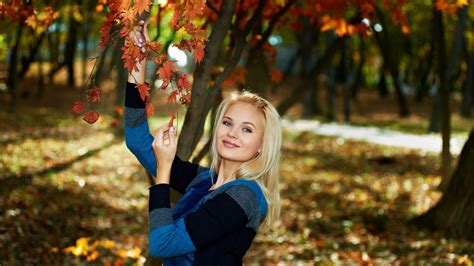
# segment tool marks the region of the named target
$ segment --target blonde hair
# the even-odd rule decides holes
[[[221,122],[226,111],[234,104],[238,102],[250,103],[260,111],[264,118],[264,131],[261,151],[257,156],[241,164],[234,175],[236,179],[255,180],[262,190],[268,205],[268,211],[265,219],[263,223],[263,231],[265,232],[269,230],[279,218],[280,214],[279,168],[280,152],[282,139],[281,120],[280,116],[271,103],[256,94],[246,91],[233,91],[223,100],[217,109],[212,137],[211,155],[212,157],[211,168],[218,169],[222,160],[217,151],[216,142],[216,131]]]

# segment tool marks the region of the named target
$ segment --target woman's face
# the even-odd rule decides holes
[[[237,102],[230,106],[224,115],[222,121],[218,126],[216,132],[216,144],[217,151],[221,158],[226,160],[238,162],[244,162],[252,159],[261,148],[263,138],[264,128],[263,114],[254,106],[245,102]]]

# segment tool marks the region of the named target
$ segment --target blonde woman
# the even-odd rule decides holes
[[[219,106],[215,120],[215,128],[212,133],[211,166],[207,167],[181,160],[176,154],[177,140],[176,129],[166,124],[160,127],[154,137],[150,134],[144,104],[133,82],[144,82],[145,62],[140,62],[138,71],[130,74],[126,87],[125,114],[125,137],[127,146],[149,173],[155,177],[155,184],[149,188],[150,195],[149,202],[149,251],[151,256],[161,257],[165,265],[242,265],[242,260],[261,226],[264,232],[279,218],[280,209],[279,176],[278,172],[281,141],[281,129],[280,116],[272,105],[266,100],[250,92],[231,92]],[[148,40],[145,23],[141,22],[131,34],[133,40],[140,48]],[[170,206],[170,187],[183,194],[173,207]],[[144,26],[144,34],[139,33]]]

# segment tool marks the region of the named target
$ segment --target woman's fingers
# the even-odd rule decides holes
[[[176,128],[172,127],[168,130],[168,134],[170,141],[170,145],[173,147],[177,146],[176,145],[176,138],[175,129]]]

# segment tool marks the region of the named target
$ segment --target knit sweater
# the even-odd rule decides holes
[[[149,188],[149,251],[151,256],[161,257],[165,265],[242,265],[242,259],[252,242],[259,226],[266,216],[268,207],[263,192],[260,187],[255,181],[239,179],[227,183],[214,190],[209,191],[212,184],[216,182],[217,176],[216,170],[182,160],[176,155],[171,168],[170,184],[162,184],[154,185]],[[145,107],[134,84],[127,82],[126,87],[125,110],[125,140],[128,148],[151,175],[156,176],[157,164],[152,147],[153,137],[150,133],[145,111]],[[184,194],[172,207],[170,203],[170,187]]]

